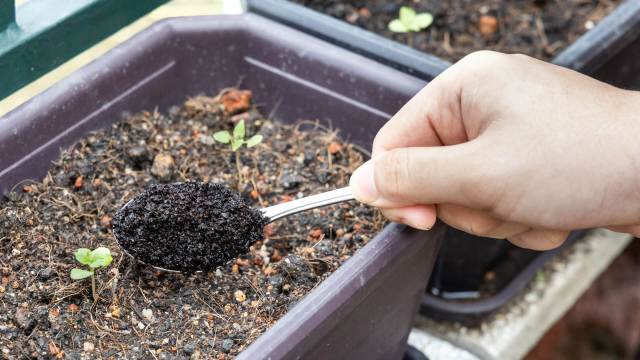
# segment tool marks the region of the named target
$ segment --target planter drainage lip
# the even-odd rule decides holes
[[[408,46],[296,3],[285,0],[247,0],[247,9],[251,12],[257,13],[368,57],[425,80],[431,80],[449,66],[451,63],[430,54],[418,51]],[[628,64],[622,66],[614,61],[618,55],[633,56],[635,48],[640,50],[640,0],[626,0],[592,29],[584,34],[554,58],[553,63],[612,82],[624,87],[629,86],[628,81],[640,81],[640,76],[628,74],[640,69],[640,65]],[[535,275],[538,269],[556,254],[555,250],[539,255],[495,295],[481,300],[464,302],[445,300],[429,294],[425,294],[421,306],[421,312],[426,315],[445,320],[454,320],[472,324],[476,324],[515,297]],[[583,236],[584,232],[579,231],[571,234],[567,243],[570,243]],[[445,238],[442,246],[447,246]],[[637,78],[629,80],[633,76]]]
[[[27,179],[41,178],[61,150],[94,129],[111,125],[126,111],[138,111],[155,107],[164,110],[183,101],[186,96],[208,93],[236,84],[242,78],[242,87],[251,89],[260,103],[278,119],[291,122],[303,116],[329,122],[354,142],[370,143],[377,130],[386,121],[386,114],[395,112],[423,84],[421,80],[255,14],[176,18],[158,22],[33,98],[0,119],[0,194]],[[417,231],[404,226],[391,224],[378,234],[296,305],[240,355],[239,359],[356,358],[378,359],[401,358],[407,347],[406,341],[437,253],[444,226],[438,226],[429,232]],[[393,78],[402,80],[401,84],[387,84]]]

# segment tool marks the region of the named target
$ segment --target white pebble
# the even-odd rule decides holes
[[[142,314],[144,318],[150,321],[152,321],[154,317],[153,314],[152,310],[146,308],[142,310]]]

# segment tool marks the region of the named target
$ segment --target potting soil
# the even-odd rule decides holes
[[[309,120],[291,126],[265,118],[251,104],[251,93],[228,89],[215,96],[196,96],[165,114],[149,110],[134,114],[106,129],[92,133],[64,151],[41,181],[19,183],[0,206],[0,357],[14,358],[197,359],[228,359],[239,353],[287,312],[298,301],[370,240],[385,224],[377,210],[352,202],[308,211],[264,226],[264,239],[246,238],[247,243],[255,241],[246,251],[212,271],[189,274],[163,272],[135,261],[121,251],[112,236],[113,217],[124,204],[148,188],[153,195],[163,191],[172,192],[172,188],[155,185],[192,181],[223,184],[240,195],[228,208],[240,211],[244,205],[258,208],[347,185],[351,172],[364,161],[361,151],[338,137],[336,131]],[[73,267],[82,267],[73,256],[79,247],[95,248],[101,246],[111,249],[114,260],[108,268],[96,270],[97,303],[93,301],[90,280],[73,281],[68,275]],[[259,133],[265,138],[258,146],[232,151],[229,145],[213,141],[214,132],[231,129],[241,120],[245,121],[247,138]],[[194,217],[200,216],[215,228],[215,219],[185,208]],[[188,195],[181,200],[182,206],[202,201]],[[219,185],[206,185],[196,193],[206,193]],[[200,236],[191,228],[186,234]]]

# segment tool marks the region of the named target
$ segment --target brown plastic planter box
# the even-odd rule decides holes
[[[0,191],[4,192],[24,179],[39,179],[58,155],[60,150],[88,132],[118,120],[122,112],[156,108],[164,110],[191,95],[215,92],[221,88],[238,84],[253,91],[267,113],[273,113],[277,119],[290,122],[300,119],[319,119],[341,129],[344,137],[368,147],[378,128],[424,83],[420,80],[256,15],[179,18],[159,22],[0,119]],[[388,226],[333,274],[297,304],[281,319],[238,357],[244,359],[352,358],[357,359],[398,359],[404,353],[408,334],[433,265],[443,227],[423,233],[394,224]]]

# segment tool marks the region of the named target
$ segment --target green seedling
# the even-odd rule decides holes
[[[240,120],[234,128],[232,134],[228,131],[219,131],[213,134],[214,140],[224,144],[230,144],[232,151],[235,152],[236,160],[236,165],[238,173],[238,189],[240,189],[243,180],[241,173],[241,159],[238,150],[244,145],[250,148],[255,146],[262,142],[263,136],[258,134],[253,136],[247,140],[245,140],[246,130],[244,120]]]
[[[228,131],[220,131],[216,132],[213,136],[214,140],[224,144],[230,144],[232,151],[236,151],[242,147],[242,145],[246,145],[249,148],[258,145],[263,139],[262,135],[255,135],[245,141],[245,125],[244,120],[240,120],[234,128],[232,134]]]
[[[77,249],[74,254],[77,261],[81,264],[87,266],[89,270],[78,268],[71,269],[70,276],[73,280],[80,280],[91,277],[92,283],[92,292],[94,301],[98,300],[95,283],[95,270],[109,266],[113,259],[110,250],[104,247],[100,247],[93,250],[82,248]]]
[[[399,17],[391,21],[388,25],[388,29],[393,32],[400,33],[407,33],[408,37],[409,45],[411,45],[411,32],[418,32],[430,26],[433,21],[433,14],[426,12],[420,13],[418,14],[412,7],[404,6],[399,9]]]

